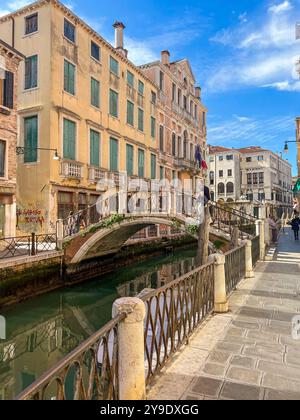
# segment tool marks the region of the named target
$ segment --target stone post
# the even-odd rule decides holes
[[[261,220],[260,223],[260,229],[259,233],[260,237],[260,260],[263,261],[265,260],[266,242],[265,244],[265,220]]]
[[[256,236],[259,236],[260,232],[260,224],[261,220],[257,220],[255,221],[256,229]]]
[[[128,314],[124,321],[120,322],[118,333],[118,355],[119,391],[119,399],[124,401],[139,400],[145,400],[146,396],[145,374],[144,355],[144,320],[146,312],[145,305],[139,298],[122,298],[114,301],[112,313],[114,317],[124,312]]]
[[[56,232],[57,236],[57,250],[62,251],[63,249],[64,230],[63,222],[62,218],[61,220],[60,218],[57,222]]]
[[[215,313],[227,313],[229,308],[228,305],[227,294],[226,290],[225,267],[225,255],[219,254],[214,254],[209,257],[210,262],[213,260],[215,265],[214,294],[214,309]]]
[[[245,278],[253,278],[254,276],[253,268],[252,253],[252,241],[250,240],[246,240],[245,243],[246,247],[245,248],[245,259],[246,273]]]

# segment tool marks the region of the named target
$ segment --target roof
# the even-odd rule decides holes
[[[243,154],[255,153],[264,152],[268,152],[268,150],[266,149],[262,149],[261,147],[257,146],[249,146],[249,147],[238,149],[239,152]]]
[[[218,153],[232,151],[234,150],[230,148],[226,148],[221,146],[209,146],[209,152],[210,154],[214,153]]]
[[[62,9],[68,16],[73,18],[76,22],[78,24],[85,28],[88,31],[107,47],[117,55],[119,59],[124,61],[138,72],[141,77],[142,77],[152,85],[158,89],[158,87],[155,82],[145,75],[145,73],[137,66],[127,58],[123,55],[112,45],[97,32],[92,28],[82,19],[66,6],[58,0],[39,0],[32,3],[9,14],[0,17],[0,22],[6,21],[12,17],[32,11],[36,10],[42,6],[46,4],[52,4]]]
[[[25,59],[26,57],[24,55],[14,48],[1,39],[0,40],[0,47],[1,47],[20,59]]]

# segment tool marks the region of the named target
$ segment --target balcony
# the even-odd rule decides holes
[[[184,158],[175,158],[174,160],[174,164],[179,170],[184,171],[200,172],[200,170],[197,166],[195,162]]]
[[[172,102],[172,108],[173,112],[175,112],[180,116],[186,120],[189,124],[191,124],[197,128],[199,128],[199,123],[196,118],[185,109],[180,106],[175,102]],[[203,129],[203,134],[205,134]]]
[[[88,178],[90,182],[95,183],[99,182],[101,180],[105,179],[107,176],[107,171],[104,170],[96,167],[89,167],[88,170]]]
[[[83,177],[83,166],[81,163],[75,162],[66,161],[62,161],[61,164],[61,170],[60,174],[62,178],[69,179],[74,179],[81,180]]]

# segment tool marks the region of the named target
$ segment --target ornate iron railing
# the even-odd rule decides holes
[[[160,371],[179,348],[186,343],[189,337],[213,309],[214,305],[214,263],[199,268],[153,292],[143,298],[146,305],[147,313],[145,323],[145,351],[146,379],[147,383],[151,382],[154,376]]]
[[[246,269],[245,257],[246,257],[245,251],[246,249],[246,245],[235,249],[226,253],[225,256],[225,270],[226,288],[227,294],[231,293],[236,287],[239,282],[245,277]]]
[[[256,237],[252,239],[252,263],[254,267],[260,259],[260,238],[261,237],[257,236]]]
[[[0,238],[0,260],[17,257],[24,256],[33,256],[44,252],[55,251],[57,248],[57,238],[56,234],[49,234],[37,235],[33,233],[33,234],[26,236],[15,237],[7,238]]]
[[[17,397],[18,400],[118,400],[118,330],[119,324],[125,319],[126,313],[118,316],[108,323],[98,332],[91,337],[73,351],[54,367],[28,388]]]

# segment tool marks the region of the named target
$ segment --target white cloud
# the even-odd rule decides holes
[[[271,83],[273,84],[267,84],[262,86],[262,87],[269,88],[274,88],[280,91],[295,92],[300,92],[300,81],[292,82],[291,82],[287,80],[286,81]]]
[[[32,3],[32,0],[13,0],[15,1],[11,1],[7,2],[7,7],[12,11],[14,11],[22,8],[31,3]]]
[[[11,12],[7,9],[0,9],[0,17],[4,16],[10,13]]]
[[[293,8],[292,4],[287,0],[285,0],[285,1],[279,4],[269,7],[269,12],[274,14],[278,14],[292,10]]]
[[[234,118],[241,122],[246,122],[251,121],[251,118],[243,116],[241,116],[234,114],[234,116],[233,114]]]

